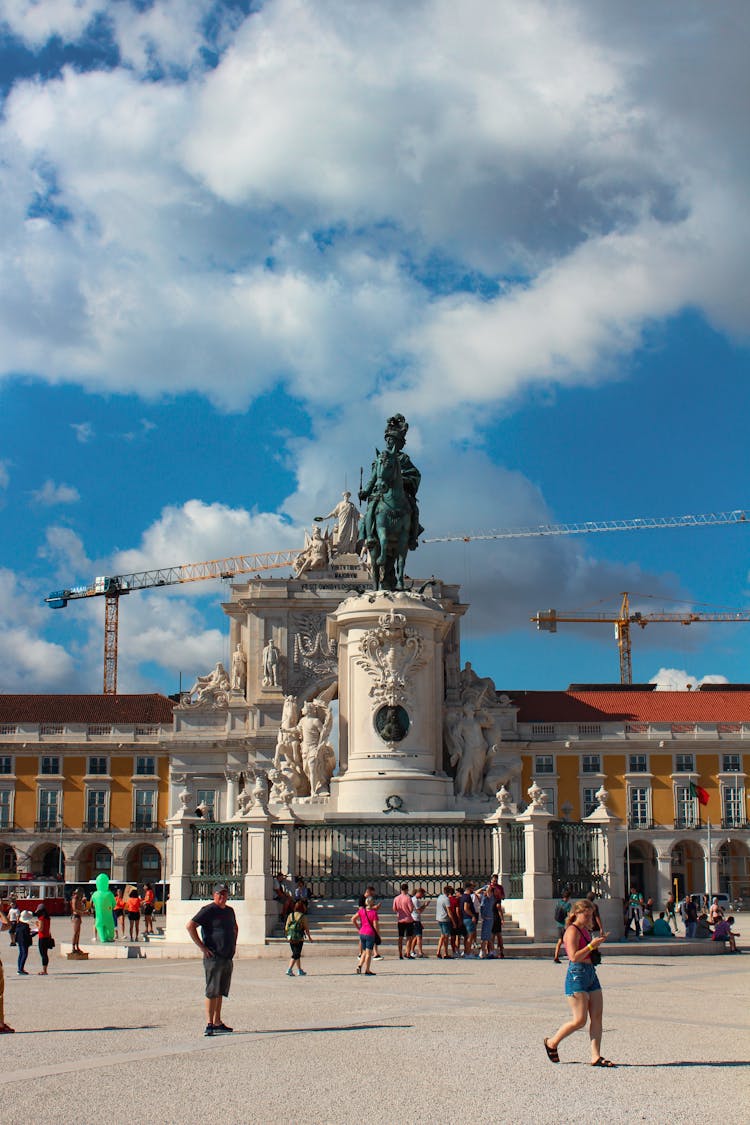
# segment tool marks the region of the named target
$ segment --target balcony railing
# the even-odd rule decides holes
[[[58,818],[47,818],[35,822],[35,832],[42,833],[47,833],[60,832],[64,826]]]
[[[651,820],[643,818],[628,816],[628,829],[651,830],[656,827],[655,823]]]
[[[110,822],[106,820],[102,820],[90,819],[83,823],[81,827],[81,833],[108,833],[110,830]]]
[[[684,817],[679,817],[674,819],[674,829],[688,830],[697,829],[701,827],[699,819],[693,816],[688,816]]]
[[[163,827],[157,821],[150,819],[143,819],[131,822],[130,828],[131,832],[138,833],[155,833],[163,831]]]
[[[741,816],[735,817],[722,817],[721,826],[724,829],[748,829],[750,826],[750,822],[749,822]]]

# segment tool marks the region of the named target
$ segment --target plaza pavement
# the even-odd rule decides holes
[[[346,1125],[491,1122],[538,1123],[700,1122],[711,1116],[726,1125],[744,1125],[750,1118],[749,955],[702,957],[622,956],[604,960],[599,974],[605,992],[603,1053],[622,1064],[614,1071],[590,1068],[588,1038],[581,1031],[560,1045],[561,1066],[549,1064],[541,1042],[568,1015],[562,987],[566,967],[547,960],[401,962],[389,946],[372,979],[355,975],[355,940],[350,955],[310,956],[307,978],[286,978],[284,960],[239,959],[223,1014],[235,1034],[204,1039],[203,969],[197,960],[90,958],[89,962],[70,962],[57,955],[69,922],[61,920],[53,927],[58,941],[48,978],[37,977],[38,950],[30,951],[30,977],[18,977],[6,934],[0,940],[6,976],[6,1016],[17,1034],[0,1037],[0,1124],[93,1125],[110,1122],[308,1125]]]

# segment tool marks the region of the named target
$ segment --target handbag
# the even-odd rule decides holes
[[[48,948],[54,948],[56,944],[54,938],[50,936],[48,939]]]

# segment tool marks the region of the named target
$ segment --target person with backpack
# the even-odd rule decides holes
[[[290,945],[291,957],[289,965],[286,971],[286,976],[293,977],[295,965],[299,976],[305,976],[306,972],[301,968],[301,957],[304,940],[312,941],[306,914],[307,907],[305,901],[299,899],[295,902],[293,910],[287,915],[285,926],[285,935]]]
[[[30,927],[35,924],[35,919],[33,914],[28,909],[21,912],[16,929],[18,953],[17,970],[18,975],[29,975],[25,967],[28,956],[29,950],[33,942],[33,935]]]
[[[560,963],[560,953],[563,945],[564,937],[567,926],[567,917],[572,905],[570,902],[571,892],[567,888],[562,894],[555,907],[554,914],[554,920],[557,926],[557,932],[558,936],[553,958],[555,963]]]

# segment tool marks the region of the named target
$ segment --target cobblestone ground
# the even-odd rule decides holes
[[[0,1123],[36,1122],[82,1124],[128,1120],[147,1123],[319,1123],[530,1122],[698,1122],[717,1115],[724,1125],[745,1125],[749,1115],[748,955],[703,958],[606,958],[599,972],[605,994],[603,1052],[621,1065],[612,1071],[590,1068],[588,1039],[581,1031],[561,1045],[559,1067],[548,1063],[542,1044],[568,1013],[562,990],[565,966],[546,961],[401,962],[391,954],[375,965],[377,977],[355,976],[355,956],[309,957],[307,978],[286,978],[284,961],[239,960],[224,1016],[236,1033],[211,1040],[203,1036],[202,968],[199,961],[105,960],[72,963],[55,956],[49,978],[37,977],[38,953],[33,947],[28,978],[15,975],[15,959],[4,935],[0,945],[6,973],[6,1017],[18,1033],[0,1037]]]

